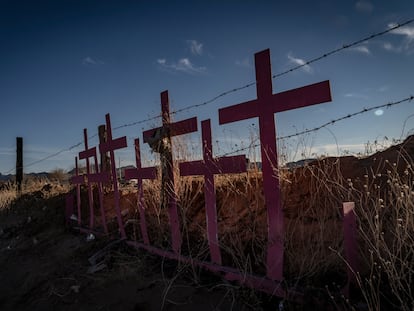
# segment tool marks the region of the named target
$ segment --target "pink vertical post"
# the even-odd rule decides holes
[[[156,133],[162,130],[167,133],[167,139],[171,139],[172,137],[197,131],[197,118],[192,118],[177,122],[171,123],[170,114],[168,91],[161,92],[162,122],[162,127],[145,131],[143,133],[144,142],[148,143],[151,137],[154,137]],[[168,154],[167,165],[166,169],[168,177],[167,193],[168,197],[168,211],[171,228],[172,242],[172,247],[174,252],[179,253],[181,249],[181,237],[179,221],[177,209],[177,195],[174,190],[175,185],[174,180],[173,158],[172,151]]]
[[[109,233],[108,232],[105,213],[103,202],[103,195],[102,182],[106,182],[110,179],[106,172],[100,173],[99,168],[97,157],[96,147],[88,148],[87,139],[87,131],[88,130],[84,129],[85,141],[85,150],[80,152],[79,155],[80,159],[85,159],[87,164],[87,173],[86,175],[87,179],[88,191],[90,206],[90,216],[92,220],[90,220],[90,229],[93,229],[94,225],[94,218],[95,218],[92,187],[93,183],[97,183],[98,189],[98,193],[99,203],[101,215],[101,222],[105,233]],[[94,158],[94,173],[91,172],[90,167],[90,158]]]
[[[142,238],[143,238],[144,244],[148,245],[150,244],[148,235],[146,222],[145,215],[145,210],[143,190],[143,179],[155,179],[157,176],[157,171],[155,167],[147,167],[143,168],[141,161],[140,146],[139,139],[135,139],[136,169],[129,169],[125,170],[125,179],[137,179],[138,201],[137,203],[140,216],[140,226]]]
[[[125,136],[115,139],[112,138],[112,132],[109,112],[106,116],[107,141],[107,142],[99,144],[99,149],[101,154],[104,153],[109,152],[110,154],[111,168],[111,172],[113,183],[114,192],[115,206],[117,217],[118,224],[121,236],[122,239],[126,238],[125,228],[124,228],[121,211],[120,204],[120,197],[117,177],[116,170],[115,157],[114,150],[115,150],[127,147],[127,141]]]
[[[80,186],[85,182],[84,180],[84,176],[80,175],[79,174],[78,162],[78,158],[76,155],[75,160],[75,177],[74,175],[71,179],[71,183],[76,185],[77,206],[77,211],[78,225],[81,226],[81,199]]]
[[[212,144],[212,140],[210,120],[204,120],[201,124],[202,128],[203,160],[199,161],[186,162],[180,163],[180,173],[182,176],[197,175],[204,175],[204,186],[205,202],[207,225],[208,239],[211,257],[212,261],[217,264],[221,265],[221,255],[218,240],[216,201],[214,178],[215,174],[241,173],[246,171],[246,160],[245,156],[224,157],[216,158],[213,157]]]
[[[359,270],[358,264],[357,237],[357,228],[355,210],[355,202],[343,202],[343,221],[344,243],[345,258],[347,263],[347,274],[348,280],[346,285],[344,291],[345,296],[349,297],[350,285],[351,283],[356,284],[356,277],[355,273]]]
[[[266,264],[267,264],[267,277],[276,280],[283,280],[284,231],[283,224],[284,224],[283,213],[280,200],[280,185],[277,171],[278,167],[276,141],[276,129],[275,125],[274,114],[280,112],[326,102],[331,101],[329,81],[322,82],[291,90],[276,94],[273,94],[272,87],[272,80],[270,60],[270,52],[268,49],[255,54],[255,65],[257,88],[257,99],[225,108],[219,109],[219,123],[224,124],[246,119],[257,117],[259,118],[259,124],[261,147],[261,153],[263,177],[263,183],[265,198],[265,205],[267,209],[268,225],[268,244]]]
[[[85,159],[86,161],[86,174],[88,177],[91,173],[90,168],[90,162],[89,158],[91,157],[91,149],[88,148],[88,143],[87,130],[85,127],[84,132],[84,142],[85,150],[79,153],[79,159]],[[89,228],[92,229],[94,228],[94,202],[92,188],[91,184],[88,179],[87,183],[88,191],[89,209],[90,213],[89,220]]]

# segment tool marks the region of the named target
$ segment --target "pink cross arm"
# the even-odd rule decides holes
[[[96,154],[96,147],[95,147],[79,152],[79,159],[87,159],[95,156]]]
[[[197,131],[197,119],[198,118],[195,117],[188,119],[169,124],[170,132],[170,137],[177,136]],[[158,131],[163,127],[159,127],[157,128],[151,129],[143,132],[143,134],[144,142],[147,143],[149,138],[153,137],[157,131]]]
[[[94,183],[105,182],[109,182],[110,180],[110,174],[107,172],[100,172],[102,173],[98,173],[90,174],[88,176],[88,181]]]
[[[100,153],[104,153],[118,149],[121,149],[127,147],[127,141],[126,136],[124,136],[119,138],[103,143],[102,142],[99,146]]]
[[[83,175],[79,175],[77,176],[73,176],[71,179],[71,183],[76,185],[77,184],[83,184],[85,181],[85,179]]]
[[[257,117],[264,113],[276,113],[305,107],[331,101],[330,85],[329,81],[323,81],[321,82],[294,89],[272,95],[267,102],[262,104],[263,106],[259,110],[259,100],[254,100],[224,108],[219,109],[219,124],[224,124]]]
[[[125,179],[136,179],[140,180],[145,179],[156,179],[157,177],[157,169],[154,167],[142,167],[140,150],[139,139],[135,139],[134,141],[136,158],[136,168],[134,169],[126,169],[125,172]]]

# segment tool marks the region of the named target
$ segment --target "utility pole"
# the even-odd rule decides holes
[[[16,178],[17,190],[20,195],[21,192],[21,186],[23,178],[23,138],[21,137],[16,137],[17,154],[16,159]]]

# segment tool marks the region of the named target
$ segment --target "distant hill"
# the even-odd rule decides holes
[[[44,178],[49,178],[49,173],[45,172],[42,172],[38,173],[34,173],[24,174],[25,177]],[[16,179],[15,178],[15,175],[12,174],[4,175],[0,173],[0,181],[5,182]]]

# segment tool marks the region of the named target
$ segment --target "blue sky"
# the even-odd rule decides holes
[[[110,113],[114,127],[150,118],[160,113],[160,91],[169,90],[171,109],[176,110],[204,102],[221,93],[255,81],[254,53],[269,48],[271,53],[272,73],[278,73],[359,39],[414,18],[414,4],[411,0],[389,1],[248,1],[110,1],[74,0],[44,1],[0,0],[0,173],[14,172],[16,136],[23,136],[25,172],[48,171],[57,168],[70,169],[81,147],[33,165],[29,164],[82,141],[84,128],[88,128],[90,136],[96,133],[98,125],[105,123],[105,114]],[[332,102],[282,113],[276,115],[277,135],[283,136],[314,127],[365,108],[399,100],[414,94],[412,73],[414,66],[414,22],[390,33],[373,39],[273,80],[273,93],[325,80],[331,82]],[[414,129],[414,102],[407,102],[376,113],[370,112],[336,124],[311,134],[282,141],[278,146],[288,148],[288,160],[298,160],[302,155],[342,153],[346,150],[357,153],[369,141],[404,137]],[[222,126],[218,125],[218,109],[256,98],[255,85],[220,98],[212,103],[174,115],[175,120],[198,116],[199,122],[211,117],[215,151],[217,155],[248,145],[257,132],[257,120],[253,119]],[[142,131],[159,125],[158,119],[113,131],[114,137],[127,135],[129,147],[117,153],[118,160],[124,165],[134,163],[133,138],[142,136]],[[184,143],[192,157],[198,157],[200,133],[187,137]],[[144,151],[144,158],[150,161],[154,156]],[[97,138],[92,138],[89,145],[97,145]]]

